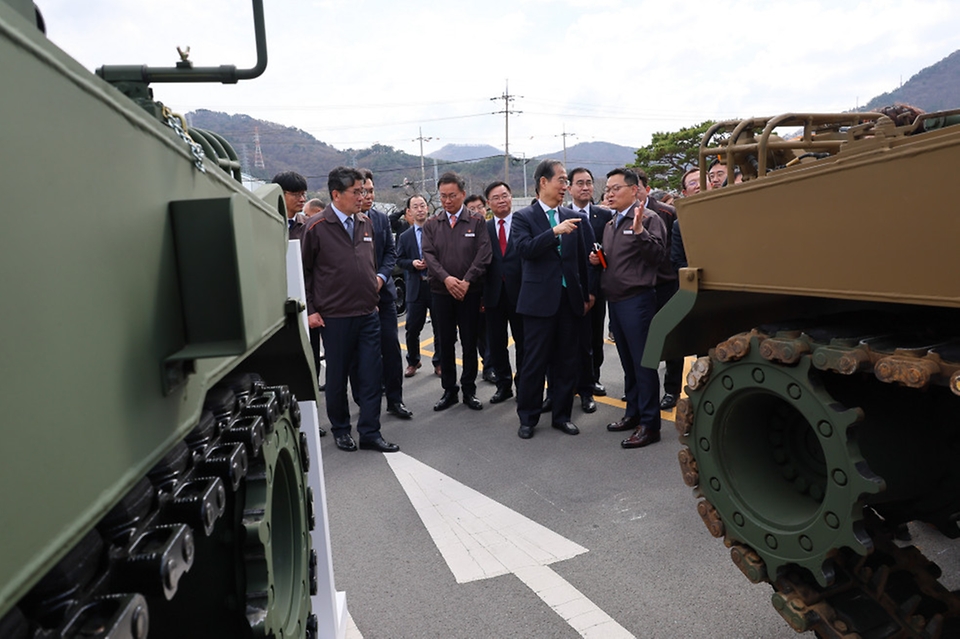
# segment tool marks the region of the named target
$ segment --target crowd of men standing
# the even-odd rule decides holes
[[[421,367],[420,335],[429,311],[436,337],[434,371],[440,376],[442,394],[432,409],[443,411],[461,402],[470,410],[483,410],[477,394],[478,342],[483,336],[484,377],[497,383],[489,404],[503,403],[516,395],[520,439],[531,439],[543,413],[549,413],[552,427],[571,436],[580,432],[571,415],[577,394],[584,412],[596,411],[594,396],[607,393],[600,380],[607,306],[610,326],[624,372],[626,411],[622,418],[606,426],[609,431],[634,431],[620,443],[626,449],[646,446],[660,440],[660,410],[676,405],[683,362],[668,362],[662,400],[658,371],[640,366],[651,318],[677,289],[677,276],[670,259],[676,210],[647,198],[646,176],[624,167],[608,172],[604,194],[608,209],[594,203],[594,177],[587,168],[576,168],[569,174],[558,160],[543,160],[534,171],[535,200],[514,212],[510,186],[501,180],[487,186],[483,195],[467,197],[464,180],[454,172],[442,174],[437,183],[441,209],[430,217],[426,199],[416,194],[407,200],[400,225],[407,227],[395,241],[389,217],[374,208],[374,175],[369,171],[337,166],[328,176],[329,203],[313,216],[304,214],[307,184],[302,176],[288,171],[273,178],[284,192],[291,238],[301,242],[308,320],[317,364],[322,341],[326,368],[326,412],[338,449],[400,450],[380,435],[381,396],[387,396],[387,412],[404,420],[414,415],[403,401],[403,377],[413,377]],[[402,268],[406,285],[406,369],[400,350],[393,269]],[[360,412],[357,421],[358,446],[351,433],[348,386]],[[515,356],[511,367],[508,335],[513,335]],[[459,342],[462,366],[458,377],[456,351]],[[573,205],[563,205],[569,191]]]

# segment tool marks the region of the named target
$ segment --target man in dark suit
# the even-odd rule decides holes
[[[604,334],[606,318],[606,298],[598,288],[596,292],[596,301],[586,316],[584,330],[581,340],[581,372],[578,386],[582,407],[585,412],[594,412],[597,408],[592,396],[606,396],[606,390],[600,382],[600,372],[604,357]],[[570,172],[570,190],[573,209],[588,220],[596,243],[602,243],[603,229],[612,216],[612,211],[593,203],[595,185],[592,172],[584,167],[577,167]]]
[[[609,431],[635,430],[631,436],[620,443],[625,448],[642,447],[660,441],[659,379],[658,370],[642,367],[641,360],[651,321],[657,310],[656,286],[658,269],[664,254],[666,230],[659,215],[645,208],[646,192],[642,187],[638,175],[631,169],[619,168],[608,172],[606,189],[615,211],[615,217],[605,226],[603,244],[607,267],[602,273],[601,286],[609,301],[611,326],[625,376],[626,413],[619,421],[606,425]],[[590,257],[591,264],[598,264],[598,256],[594,252]]]
[[[518,374],[522,369],[524,354],[524,343],[522,321],[516,309],[521,280],[520,256],[512,232],[512,197],[510,186],[499,180],[487,186],[484,194],[494,216],[487,224],[492,246],[492,258],[484,285],[484,301],[489,352],[495,374],[497,389],[490,401],[491,405],[500,403],[513,396],[513,374],[511,369],[508,348],[508,326],[514,337],[516,369]]]
[[[522,280],[516,310],[523,316],[524,360],[519,379],[517,409],[520,421],[519,438],[531,438],[540,416],[546,372],[549,365],[551,373],[552,425],[566,434],[575,435],[580,431],[571,420],[573,396],[578,379],[577,350],[583,316],[593,302],[589,272],[587,235],[580,226],[583,219],[570,209],[561,207],[568,183],[566,172],[561,162],[547,159],[541,162],[534,173],[538,201],[514,214],[512,229],[521,258]]]
[[[410,419],[413,413],[404,405],[402,393],[403,366],[398,337],[398,322],[396,306],[396,288],[393,278],[393,272],[397,259],[393,233],[387,215],[373,208],[375,189],[372,171],[366,169],[359,169],[364,178],[363,188],[366,194],[360,210],[372,220],[374,231],[374,243],[379,292],[378,311],[381,329],[382,383],[387,402],[387,412],[402,419]],[[355,368],[351,373],[351,383],[356,379],[358,372]]]
[[[477,332],[483,279],[491,258],[491,245],[484,218],[467,210],[463,204],[466,196],[464,179],[455,173],[449,172],[443,174],[438,181],[438,191],[443,211],[438,215],[427,220],[423,228],[423,255],[428,267],[434,316],[440,340],[442,397],[434,406],[435,411],[444,410],[459,402],[458,393],[462,386],[464,405],[473,410],[482,410],[482,403],[476,396],[476,382],[478,362],[477,345]],[[463,368],[459,387],[457,383],[455,347],[458,332],[461,340]]]
[[[380,350],[380,325],[377,309],[381,284],[377,276],[373,236],[375,232],[371,220],[360,211],[364,196],[363,177],[355,168],[337,167],[328,175],[328,188],[333,202],[322,213],[310,218],[303,236],[302,256],[309,327],[321,329],[327,363],[327,381],[325,395],[328,416],[337,448],[354,452],[358,447],[352,438],[347,388],[348,373],[354,364],[360,372],[355,381],[360,410],[357,426],[361,448],[394,453],[399,447],[384,440],[380,432],[382,358]]]
[[[398,256],[397,263],[404,271],[407,308],[405,331],[405,339],[407,347],[407,367],[403,376],[412,378],[421,366],[420,343],[420,334],[425,324],[427,313],[431,306],[431,295],[428,280],[427,266],[422,256],[422,229],[428,214],[428,206],[424,197],[419,195],[408,197],[405,208],[406,216],[412,218],[412,226],[400,234],[398,241]],[[439,369],[440,361],[438,344],[434,344],[433,363],[435,370]]]

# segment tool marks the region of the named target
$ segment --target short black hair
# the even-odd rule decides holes
[[[271,182],[280,185],[284,191],[295,193],[308,190],[306,178],[298,173],[291,171],[287,171],[276,174],[273,178]]]
[[[541,178],[545,178],[550,182],[556,174],[556,166],[564,166],[561,161],[554,159],[545,159],[540,162],[536,168],[534,173],[535,191],[539,195],[539,183]]]
[[[476,201],[480,201],[486,207],[486,199],[483,195],[477,194],[473,194],[464,199],[464,206],[465,206]]]
[[[419,194],[415,194],[407,198],[404,208],[405,210],[409,210],[413,199],[418,198],[423,199],[425,204],[428,202],[425,196]]]
[[[605,175],[608,179],[615,175],[619,175],[623,176],[625,183],[632,186],[639,186],[640,182],[640,179],[636,171],[630,168],[624,167],[619,167],[610,171]]]
[[[644,170],[637,168],[632,169],[637,175],[644,188],[648,188],[648,177]]]
[[[357,169],[343,166],[339,166],[331,170],[328,176],[328,190],[332,199],[333,191],[343,192],[348,188],[359,182],[361,185],[365,178]]]
[[[437,188],[444,184],[455,184],[461,192],[465,192],[465,181],[461,176],[456,173],[451,171],[452,172],[446,172],[439,177],[437,184]]]
[[[369,180],[375,183],[374,177],[372,171],[366,168],[362,168],[357,170],[362,174],[364,181]]]
[[[491,191],[500,186],[505,187],[508,192],[512,195],[512,191],[510,187],[506,182],[502,181],[495,181],[485,187],[484,192],[484,197],[489,198]]]
[[[594,180],[594,177],[592,173],[588,168],[584,167],[575,167],[572,171],[568,172],[568,177],[572,183],[575,174],[584,172],[588,174],[591,180]]]

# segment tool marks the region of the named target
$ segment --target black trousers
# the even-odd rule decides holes
[[[552,422],[559,423],[570,421],[575,388],[577,384],[579,368],[577,356],[583,316],[576,315],[567,303],[561,302],[558,312],[551,317],[536,317],[523,314],[524,357],[518,380],[517,411],[521,425],[535,426],[539,420],[543,398],[544,384],[548,368],[550,372],[550,393],[552,400]]]
[[[511,389],[513,384],[513,374],[510,363],[508,345],[508,327],[514,338],[516,369],[518,377],[523,367],[524,355],[524,335],[522,318],[516,311],[515,305],[510,302],[506,295],[502,294],[498,306],[486,308],[486,325],[489,357],[497,377],[497,389]]]
[[[683,365],[684,361],[682,357],[677,359],[665,360],[665,373],[663,387],[664,394],[671,394],[678,397],[682,386]],[[677,279],[673,281],[660,284],[655,288],[657,300],[657,312],[664,307],[664,306],[673,296],[679,289],[679,283]]]
[[[425,325],[428,310],[433,317],[431,292],[426,283],[422,282],[419,288],[419,293],[416,300],[408,300],[407,307],[405,330],[405,340],[407,348],[406,360],[409,365],[415,366],[421,361],[420,346],[420,335]],[[441,362],[439,344],[437,337],[436,325],[435,320],[433,324],[434,342],[434,354],[432,360],[433,366],[439,366]]]
[[[605,325],[607,310],[607,302],[605,296],[599,293],[596,297],[595,303],[589,314],[590,318],[590,339],[591,351],[593,362],[593,382],[599,382],[601,366],[604,360]]]
[[[444,391],[457,393],[462,386],[463,395],[475,395],[478,364],[477,337],[477,325],[481,300],[481,290],[471,288],[463,300],[457,300],[448,294],[431,291],[433,306],[434,320],[439,335],[441,363],[441,381]],[[461,344],[463,366],[460,378],[460,386],[457,385],[456,344],[458,332]]]
[[[382,389],[389,405],[403,402],[402,386],[403,380],[403,360],[400,349],[398,337],[398,320],[394,301],[381,300],[378,310],[378,318],[380,326],[380,342],[382,365]],[[359,404],[358,364],[356,359],[350,371],[350,382],[355,401]]]

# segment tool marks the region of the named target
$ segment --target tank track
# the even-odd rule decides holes
[[[310,612],[310,595],[317,593],[316,556],[310,549],[309,530],[313,528],[312,498],[305,479],[309,458],[296,400],[285,386],[267,387],[256,375],[234,375],[209,391],[199,423],[0,621],[0,635],[6,639],[98,638],[113,639],[241,637],[316,638],[316,619]]]
[[[731,558],[750,581],[772,583],[774,607],[795,630],[831,639],[912,637],[927,639],[960,637],[960,598],[939,585],[940,569],[913,547],[902,548],[893,542],[894,533],[909,520],[930,522],[951,539],[959,535],[960,499],[955,450],[960,450],[960,437],[953,426],[960,409],[960,342],[949,334],[897,320],[856,316],[813,325],[786,324],[762,327],[727,339],[694,363],[687,378],[687,397],[679,402],[675,421],[683,447],[678,455],[684,481],[700,500],[696,507],[708,530],[731,548]]]

